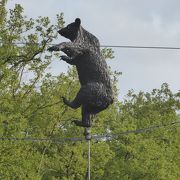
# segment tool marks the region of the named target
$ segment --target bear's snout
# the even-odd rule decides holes
[[[61,29],[57,32],[61,35],[63,35],[63,33],[64,29],[63,31],[64,28]]]

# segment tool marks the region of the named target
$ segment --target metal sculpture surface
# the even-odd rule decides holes
[[[69,64],[76,66],[78,74],[81,87],[74,100],[69,102],[64,96],[62,101],[68,106],[75,109],[81,107],[82,107],[82,120],[74,120],[74,123],[79,126],[86,127],[91,127],[92,123],[91,118],[94,115],[107,108],[111,104],[113,103],[113,95],[111,82],[107,65],[100,51],[100,44],[98,39],[93,35],[84,29],[81,25],[81,21],[78,17],[74,22],[59,30],[58,33],[62,36],[69,39],[72,42],[63,42],[57,45],[53,46],[48,49],[50,51],[63,51],[66,55],[61,56],[61,59],[65,61]]]

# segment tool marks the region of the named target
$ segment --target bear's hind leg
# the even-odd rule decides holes
[[[86,106],[82,106],[82,121],[76,120],[72,121],[78,126],[85,127],[91,127],[92,124],[91,119],[91,114],[88,110]]]
[[[80,107],[81,105],[81,103],[77,101],[73,100],[74,101],[69,101],[64,97],[62,97],[64,104],[74,109],[76,109]]]
[[[82,104],[83,95],[81,91],[81,89],[80,89],[75,98],[73,101],[69,101],[64,97],[62,97],[64,104],[65,104],[70,107],[74,109],[75,109],[79,108]]]

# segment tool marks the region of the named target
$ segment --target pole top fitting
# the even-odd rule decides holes
[[[89,128],[85,128],[84,133],[85,139],[87,140],[91,140],[92,136],[91,138],[91,129]]]

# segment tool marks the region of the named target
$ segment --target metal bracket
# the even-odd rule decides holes
[[[85,139],[87,140],[91,140],[92,136],[91,138],[91,129],[89,128],[85,128],[84,133]]]

